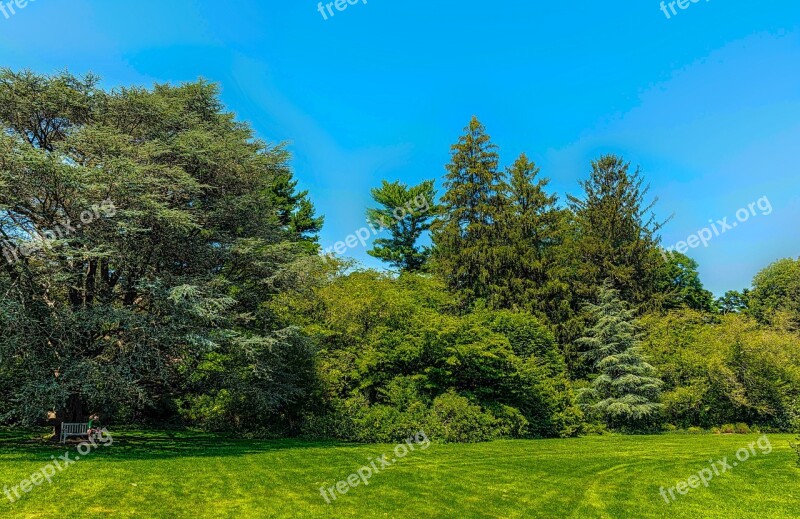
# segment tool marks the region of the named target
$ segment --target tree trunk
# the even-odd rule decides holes
[[[62,422],[67,423],[79,423],[84,422],[84,417],[82,401],[79,394],[71,394],[68,399],[65,407],[56,413],[54,428],[54,434],[53,441],[60,442],[61,428]]]

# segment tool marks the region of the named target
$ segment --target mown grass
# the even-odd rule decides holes
[[[795,518],[800,516],[800,472],[789,446],[792,435],[768,435],[773,451],[765,455],[756,447],[757,455],[711,480],[709,486],[691,490],[668,505],[659,493],[660,486],[671,487],[709,465],[709,460],[735,459],[736,450],[758,440],[758,435],[705,435],[611,436],[556,440],[504,441],[473,445],[431,444],[428,449],[417,449],[370,479],[368,486],[359,485],[328,505],[320,494],[320,486],[332,486],[383,453],[392,455],[393,445],[350,445],[293,441],[261,441],[239,440],[198,433],[149,432],[117,430],[110,446],[99,448],[12,504],[0,494],[0,517],[20,518],[107,517],[123,518],[328,517],[452,517],[697,518]],[[0,432],[0,485],[14,486],[50,461],[51,456],[63,455],[65,448],[38,442],[18,433]]]

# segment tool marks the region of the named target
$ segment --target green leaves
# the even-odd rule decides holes
[[[465,315],[454,314],[455,301],[438,279],[424,275],[405,273],[397,278],[367,270],[340,277],[315,291],[310,304],[306,293],[289,302],[290,308],[312,308],[303,317],[305,329],[320,347],[318,372],[326,409],[338,410],[342,434],[360,424],[365,428],[354,438],[376,440],[396,439],[392,432],[425,420],[433,430],[450,431],[448,422],[465,420],[477,427],[495,426],[487,437],[484,430],[462,430],[450,438],[486,439],[494,434],[552,436],[575,433],[581,412],[576,410],[561,355],[549,330],[532,315],[522,312],[481,310]],[[342,409],[359,409],[353,414]]]
[[[17,262],[0,264],[0,290],[14,302],[7,329],[15,331],[0,338],[0,356],[9,361],[0,373],[0,390],[14,420],[33,422],[53,410],[68,421],[78,421],[90,411],[103,410],[123,418],[172,405],[168,401],[175,393],[229,395],[216,403],[228,405],[229,417],[246,411],[241,401],[263,402],[266,422],[311,386],[301,373],[311,371],[312,359],[300,340],[285,333],[272,316],[261,311],[263,302],[303,279],[289,267],[316,253],[316,235],[322,223],[304,193],[297,193],[285,149],[258,141],[250,128],[223,111],[216,86],[204,82],[100,91],[95,77],[76,78],[66,73],[50,76],[0,70],[0,186],[0,244],[22,244],[68,220],[75,230]],[[83,221],[80,216],[106,200],[115,205],[114,216]],[[266,383],[238,363],[260,372],[281,371],[281,384]],[[211,358],[225,359],[226,377],[202,368]],[[6,385],[5,378],[23,380],[22,384]],[[192,370],[208,373],[196,378]]]
[[[664,379],[665,420],[680,427],[699,426],[707,428],[728,423],[748,422],[792,431],[800,422],[800,339],[793,333],[763,327],[746,315],[731,313],[709,321],[707,314],[682,309],[665,315],[652,315],[644,319],[646,333],[643,345]]]
[[[773,263],[758,273],[753,280],[753,289],[749,296],[750,308],[754,316],[762,322],[771,323],[784,323],[791,329],[800,331],[800,258],[796,260],[790,258],[786,258]]]
[[[674,251],[663,254],[666,260],[661,268],[659,286],[664,301],[662,305],[662,309],[672,309],[684,307],[704,311],[714,311],[713,295],[709,291],[705,290],[699,277],[698,268],[698,263],[689,257]]]

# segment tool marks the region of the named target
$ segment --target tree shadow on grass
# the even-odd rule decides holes
[[[94,459],[112,461],[158,459],[188,457],[232,457],[276,451],[324,448],[358,447],[358,444],[329,441],[315,441],[292,439],[267,440],[238,438],[228,435],[185,430],[143,430],[125,428],[115,431],[113,427],[108,429],[111,436],[111,443],[104,446],[102,441],[98,441],[92,453]],[[26,431],[0,430],[0,461],[34,461],[53,455],[75,450],[82,440],[74,438],[65,445],[45,439],[46,431]]]

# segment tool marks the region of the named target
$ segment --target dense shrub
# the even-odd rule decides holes
[[[485,412],[478,406],[472,403],[468,399],[453,392],[447,392],[436,398],[433,404],[429,435],[430,437],[449,442],[472,442],[490,440],[500,436],[501,427],[497,427],[497,420],[489,413]]]
[[[681,428],[696,426],[708,428],[724,423],[758,424],[787,431],[797,426],[800,407],[800,337],[794,334],[763,327],[746,316],[731,314],[712,319],[705,313],[682,311],[663,316],[652,315],[643,319],[647,332],[644,348],[666,384],[662,398],[664,420]]]
[[[485,409],[453,391],[448,391],[434,399],[428,407],[421,402],[413,402],[406,410],[382,404],[370,404],[362,397],[354,397],[323,415],[311,415],[305,424],[304,435],[316,438],[329,438],[334,437],[352,441],[389,443],[399,441],[423,430],[430,438],[440,442],[478,442],[500,438],[523,437],[528,435],[528,422],[518,410],[512,407],[499,405],[491,409]]]
[[[573,435],[580,431],[582,416],[576,405],[562,355],[549,329],[528,313],[479,309],[463,316],[455,312],[456,302],[435,279],[406,274],[396,279],[370,270],[338,277],[313,293],[279,299],[280,311],[293,324],[300,325],[318,346],[317,372],[323,404],[308,419],[304,431],[311,436],[334,432],[335,437],[371,441],[395,441],[426,427],[431,439],[446,441],[477,441],[495,438]]]

